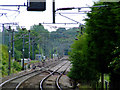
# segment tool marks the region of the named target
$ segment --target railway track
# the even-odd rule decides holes
[[[18,90],[22,88],[23,88],[26,89],[24,88],[31,89],[39,89],[39,83],[45,76],[49,75],[52,71],[49,70],[54,67],[56,66],[54,65],[55,66],[52,65],[51,67],[41,70],[43,71],[39,73],[27,79],[26,79],[19,84],[16,88],[16,90]],[[62,63],[62,62],[61,61],[61,63]]]
[[[70,64],[70,62],[66,62],[68,61],[65,62],[57,67],[58,68],[55,67],[50,70],[53,70],[53,72],[52,72],[41,80],[40,85],[40,89],[43,90],[52,90],[50,89],[54,90],[53,89],[55,90],[60,89],[58,90],[62,90],[59,84],[59,80],[63,73],[66,71]]]
[[[27,89],[35,90],[33,89],[39,90],[39,82],[47,75],[51,73],[52,72],[46,71],[42,71],[41,73],[34,75],[36,76],[30,77],[30,78],[25,80],[20,84],[16,87],[16,90]]]
[[[58,66],[60,66],[60,64],[62,65],[65,64],[66,61],[65,61],[61,63],[56,66],[54,67],[50,67],[46,70],[42,71],[41,73],[36,75],[37,76],[32,77],[27,80],[26,80],[19,86],[18,90],[24,88],[22,89],[27,89],[34,90],[32,89],[39,90],[40,89],[39,84],[41,80],[42,82],[42,79],[46,77],[48,75],[52,73],[52,70],[57,69]]]
[[[17,76],[6,81],[0,84],[0,88],[2,88],[2,90],[6,90],[10,89],[13,90],[17,90],[23,82],[29,79],[30,78],[35,76],[39,74],[45,70],[45,68],[47,68],[51,66],[52,67],[56,65],[57,64],[55,63],[59,64],[58,63],[59,62],[53,63],[50,65],[50,64],[44,67],[39,70],[35,70],[29,73],[23,75]]]
[[[61,68],[64,68],[64,70],[60,70],[60,74],[57,78],[55,83],[56,83],[57,88],[60,90],[62,90],[63,87],[61,86],[59,82],[62,76],[63,76],[70,66],[70,63],[67,63],[69,64]]]
[[[33,90],[33,89],[37,90],[41,89],[40,86],[40,82],[45,80],[42,79],[50,75],[51,73],[51,75],[56,77],[57,79],[57,76],[63,72],[63,68],[62,70],[63,66],[65,69],[65,65],[67,65],[67,62],[69,61],[67,61],[63,59],[64,60],[58,60],[60,61],[55,63],[54,61],[51,65],[49,62],[47,66],[46,64],[46,66],[41,68],[42,69],[31,71],[33,72],[28,73],[23,75],[17,76],[6,81],[0,84],[0,88],[2,88],[2,90],[9,90],[7,89],[12,90],[16,90],[25,89],[29,89]],[[55,81],[54,78],[53,81]],[[50,81],[49,79],[48,81]]]
[[[16,85],[20,85],[18,84],[20,83],[25,79],[35,75],[41,71],[37,71],[35,70],[27,74],[15,77],[4,82],[0,85],[2,88],[2,90],[9,90],[7,89],[16,90],[14,89],[18,86]]]

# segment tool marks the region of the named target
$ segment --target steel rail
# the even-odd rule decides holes
[[[1,87],[5,84],[11,81],[22,77],[30,74],[34,72],[36,72],[36,70],[33,71],[29,73],[17,76],[8,80],[7,80],[0,84],[0,88]]]
[[[66,69],[62,72],[61,73],[56,80],[56,83],[55,83],[58,89],[61,90],[62,90],[62,89],[59,84],[59,81],[61,77],[69,67],[71,65],[69,64]]]
[[[31,72],[26,74],[20,75],[10,79],[5,81],[0,84],[0,87],[7,83],[8,82],[10,82],[11,81],[19,78],[27,75],[37,71],[38,70],[35,70]],[[48,67],[48,65],[46,66],[41,68],[40,70],[42,70],[44,68]]]
[[[15,90],[18,90],[21,85],[26,81],[29,79],[34,77],[40,74],[42,74],[42,72],[46,72],[48,72],[50,75],[51,72],[47,70],[44,70],[42,71],[42,69],[46,68],[51,65],[56,64],[59,62],[55,62],[57,63],[53,63],[42,68],[41,67],[41,72],[36,73],[36,74],[29,77],[23,80],[16,86]],[[53,65],[53,67],[54,67],[54,66]]]
[[[13,81],[13,80],[21,78],[30,74],[37,72],[38,70],[34,70],[34,71],[21,75],[15,77],[5,81],[0,84],[0,88],[7,83]],[[45,71],[42,69],[46,69],[45,68],[50,66],[51,65],[56,64],[54,63],[50,64],[49,64],[44,67],[42,67],[39,71],[43,71],[41,70]],[[24,80],[30,79],[28,78],[27,78],[23,80],[16,85],[18,86],[14,88],[17,88],[19,87],[19,85],[23,84],[21,83],[25,81]],[[55,62],[58,63],[58,62],[59,61]],[[34,75],[33,74],[33,76],[34,76]],[[32,77],[32,76],[31,75],[31,77]],[[18,89],[16,89],[16,90],[17,90]]]
[[[68,62],[65,63],[59,67],[59,68],[55,70],[51,73],[42,79],[40,83],[40,90],[43,90],[43,84],[46,79],[47,79],[57,71],[63,66]]]
[[[50,72],[49,72],[46,70],[44,71],[43,71],[36,73],[36,74],[29,77],[23,80],[16,86],[15,90],[18,90],[19,88],[22,84],[23,83],[29,79],[38,75],[42,73],[43,72],[47,71],[49,73],[52,73]]]

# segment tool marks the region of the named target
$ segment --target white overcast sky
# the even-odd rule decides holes
[[[17,7],[0,7],[0,23],[6,23],[14,22],[18,22],[20,26],[24,26],[28,29],[30,29],[30,25],[31,26],[35,24],[44,23],[42,22],[47,23],[52,23],[52,0],[45,0],[47,1],[46,4],[46,11],[41,12],[29,11],[25,10],[28,8],[26,7],[20,7],[20,13],[16,12],[17,11],[12,11],[4,10],[2,9],[6,9],[17,10]],[[92,6],[94,1],[99,1],[97,0],[55,0],[55,6],[56,10],[57,8],[74,7],[79,7]],[[0,5],[23,5],[24,3],[27,4],[27,0],[0,0]],[[62,14],[77,21],[81,23],[85,23],[82,20],[86,17],[85,14]],[[61,24],[59,25],[45,24],[44,27],[50,31],[52,31],[56,29],[52,27],[58,26],[56,27],[78,27],[78,24],[74,25],[63,25],[65,24],[61,25]],[[76,23],[72,21],[63,17],[58,14],[56,14],[56,23]],[[79,11],[77,10],[70,10],[68,11],[63,11],[66,12],[73,12],[77,13]],[[6,15],[2,15],[1,13],[7,13]],[[1,28],[1,24],[0,25]]]

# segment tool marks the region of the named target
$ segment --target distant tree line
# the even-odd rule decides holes
[[[70,51],[70,46],[73,42],[73,41],[78,33],[76,31],[80,29],[75,28],[71,28],[67,30],[64,28],[58,28],[56,31],[50,32],[49,31],[45,29],[43,25],[32,25],[30,29],[30,59],[35,60],[35,54],[41,54],[47,57],[48,58],[53,58],[53,54],[58,54],[59,57],[62,57],[64,55],[68,55],[68,51]],[[12,70],[13,69],[17,69],[15,70],[20,71],[21,69],[20,64],[16,62],[20,62],[23,57],[23,52],[22,54],[23,48],[23,34],[24,36],[24,58],[29,58],[29,33],[27,29],[23,28],[17,27],[17,30],[14,30],[14,56],[13,58],[12,55],[13,54],[12,47],[12,29],[11,32],[8,32],[8,31],[5,27],[4,29],[5,37],[4,35],[5,41],[4,45],[2,45],[2,37],[1,40],[0,38],[1,42],[0,41],[2,49],[1,51],[2,57],[1,62],[2,60],[2,73],[3,75],[7,75],[8,69],[8,60],[9,56],[8,53],[9,47],[8,49],[9,43],[9,33],[11,34],[11,63],[13,66]],[[12,59],[14,58],[15,60],[15,62],[13,64]],[[1,38],[2,36],[2,32],[0,32]]]

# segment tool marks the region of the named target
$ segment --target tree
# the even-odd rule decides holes
[[[78,38],[78,43],[75,43],[72,45],[77,46],[80,48],[72,47],[75,49],[75,53],[73,49],[71,55],[70,53],[71,61],[73,64],[73,66],[71,70],[71,74],[72,77],[76,79],[74,76],[80,74],[79,71],[80,69],[82,73],[81,67],[77,68],[77,67],[81,65],[82,66],[80,62],[83,58],[83,62],[86,64],[84,68],[85,68],[89,66],[93,69],[93,71],[101,73],[102,89],[104,88],[104,73],[111,73],[111,85],[113,89],[115,85],[116,84],[118,88],[120,86],[117,84],[116,83],[116,79],[118,83],[119,81],[120,83],[119,79],[115,78],[115,76],[119,76],[119,68],[120,61],[119,63],[120,44],[120,40],[119,38],[120,34],[119,27],[120,29],[119,23],[120,25],[120,15],[118,14],[120,11],[119,7],[120,5],[119,3],[111,3],[97,2],[99,3],[95,3],[94,6],[105,5],[107,5],[107,7],[103,7],[99,8],[98,7],[94,8],[90,8],[92,12],[87,14],[88,16],[88,18],[84,20],[86,20],[86,28],[85,32],[87,33],[87,37],[86,35],[87,40],[85,44],[84,41],[80,42],[81,38]],[[87,55],[84,48],[83,45],[87,46]],[[94,75],[96,73],[91,73],[91,75]],[[84,57],[84,55],[86,57],[86,61]],[[84,52],[84,54],[81,53]],[[87,60],[88,64],[86,62]],[[113,70],[113,72],[110,71]],[[72,74],[76,74],[74,75],[72,75]],[[82,76],[81,77],[84,79]],[[75,62],[75,66],[74,64]],[[115,84],[113,84],[114,82]],[[116,23],[113,23],[114,22]],[[89,69],[88,70],[89,72]],[[85,74],[84,75],[85,77]],[[95,76],[96,78],[96,75]]]
[[[67,30],[64,28],[58,28],[57,30],[50,33],[50,40],[51,46],[55,48],[55,50],[56,48],[59,56],[63,56],[65,54],[66,50],[70,51],[70,46],[73,42],[73,41],[78,33],[76,32],[80,29],[75,28],[71,28]]]
[[[1,61],[0,65],[1,63],[0,68],[2,68],[2,76],[3,76],[7,75],[8,71],[8,57],[9,59],[8,51],[8,47],[4,45],[0,45],[0,51],[3,51],[1,52],[0,52],[0,56],[1,54],[2,58],[0,58],[0,63]],[[11,73],[15,73],[16,71],[20,71],[22,69],[20,64],[19,63],[15,61],[14,63],[10,62],[11,64]]]
[[[91,52],[91,55],[95,56],[95,58],[91,59],[90,57],[91,61],[95,61],[98,67],[96,67],[98,71],[102,74],[102,82],[104,81],[103,77],[104,73],[106,73],[110,72],[108,67],[111,61],[112,63],[113,59],[114,56],[116,56],[111,53],[117,48],[115,47],[119,47],[120,43],[119,45],[118,37],[120,34],[118,30],[119,25],[117,24],[119,24],[118,20],[119,14],[118,16],[119,9],[118,10],[119,4],[120,3],[95,3],[95,7],[96,5],[100,5],[104,4],[109,6],[102,8],[103,7],[99,8],[92,8],[92,12],[93,10],[94,12],[88,14],[89,19],[86,19],[87,23],[86,22],[87,27],[86,25],[86,31],[89,37],[89,47],[91,47],[93,48],[89,48],[88,53],[90,54]],[[102,89],[103,87],[103,82],[102,84]],[[112,22],[117,22],[115,23]],[[117,10],[118,12],[116,12]]]
[[[79,39],[75,41],[74,42],[71,47],[72,49],[72,51],[70,53],[70,60],[72,64],[72,67],[70,72],[68,76],[74,80],[82,83],[87,83],[89,84],[93,81],[98,81],[99,79],[99,75],[96,69],[95,70],[95,66],[94,62],[91,62],[88,58],[88,54],[87,52],[89,47],[88,46],[88,39],[87,41],[88,36],[85,32],[81,37],[78,36],[77,38]]]
[[[40,52],[40,48],[42,49],[42,53],[40,54],[45,54],[43,55],[48,56],[49,53],[46,52],[50,51],[48,49],[50,48],[46,46],[47,44],[48,42],[49,44],[49,34],[48,30],[44,29],[45,28],[41,25],[33,25],[32,27],[31,25],[30,34],[30,38],[31,36],[30,41],[31,41],[30,44],[31,42],[30,50],[31,54],[30,52],[31,56],[30,54],[31,57],[30,58],[34,60],[35,58],[35,54],[38,54]],[[24,40],[25,42],[24,45],[25,43],[24,48],[24,56],[25,58],[29,58],[29,53],[28,55],[29,50],[29,46],[28,42],[29,44],[29,39],[28,30],[25,29],[23,30],[19,28],[15,35],[15,41],[16,39],[15,44],[16,52],[19,52],[19,56],[21,54],[20,58],[24,57],[22,56],[23,44],[23,34],[24,36]],[[18,57],[16,56],[15,56],[16,58]]]
[[[22,58],[23,42],[23,34],[24,36],[24,40],[25,41],[24,45],[25,43],[24,47],[24,51],[25,53],[24,54],[25,58],[28,58],[28,47],[29,47],[27,43],[28,41],[28,31],[26,30],[19,29],[19,31],[15,32],[15,58],[18,59],[18,56],[17,57],[16,52],[18,52],[20,58],[19,59]]]
[[[2,57],[1,59],[0,57],[0,61],[2,65],[1,64],[2,67],[0,67],[1,68],[2,68],[2,76],[3,75],[7,75],[8,69],[8,64],[7,66],[8,62],[7,64],[8,60],[8,55],[9,57],[8,52],[8,47],[4,45],[0,45],[1,49],[0,47],[1,50],[0,51],[3,51],[0,53]]]

